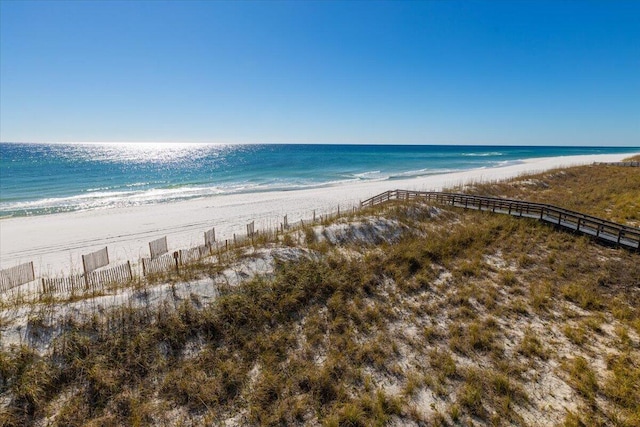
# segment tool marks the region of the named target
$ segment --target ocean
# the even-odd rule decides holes
[[[292,190],[316,187],[329,187],[351,182],[373,180],[386,181],[465,170],[497,167],[521,162],[525,159],[573,155],[629,153],[638,151],[638,147],[555,147],[391,145],[239,145],[159,143],[119,143],[65,144],[0,143],[0,218],[16,216],[43,215],[62,212],[159,203],[226,194]]]

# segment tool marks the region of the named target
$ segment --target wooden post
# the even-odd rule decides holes
[[[133,278],[133,277],[130,261],[127,261],[127,266],[129,274],[129,279],[132,280]]]
[[[176,271],[178,275],[179,273],[179,256],[180,256],[178,251],[174,251],[173,255],[174,261],[175,259]]]

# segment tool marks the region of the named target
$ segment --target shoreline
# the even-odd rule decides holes
[[[234,233],[245,234],[246,224],[255,221],[256,230],[278,227],[286,214],[290,222],[311,218],[315,209],[317,215],[336,211],[339,205],[341,209],[350,209],[362,200],[388,190],[399,188],[411,190],[436,191],[446,187],[476,182],[502,180],[551,169],[590,164],[596,162],[615,162],[639,153],[625,153],[554,157],[527,159],[518,164],[486,169],[479,169],[395,180],[350,183],[329,187],[294,190],[222,195],[151,205],[82,211],[27,217],[6,218],[0,221],[0,269],[9,268],[21,263],[33,261],[37,276],[48,275],[65,275],[82,269],[81,255],[108,246],[111,264],[129,260],[136,263],[142,257],[149,256],[148,241],[167,235],[169,251],[203,244],[203,231],[215,227],[218,240],[231,239]]]

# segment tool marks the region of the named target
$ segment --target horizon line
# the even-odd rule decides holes
[[[398,146],[467,146],[490,147],[558,147],[595,148],[636,148],[640,149],[640,145],[597,145],[591,144],[587,145],[561,144],[514,144],[492,143],[483,144],[475,143],[402,143],[376,142],[229,142],[185,141],[0,141],[0,144],[40,144],[79,145],[124,144],[174,144],[197,145],[353,145]]]

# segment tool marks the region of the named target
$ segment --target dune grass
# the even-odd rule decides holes
[[[584,237],[557,231],[533,220],[451,208],[434,211],[430,206],[395,203],[362,212],[363,217],[381,216],[401,222],[408,230],[394,243],[345,242],[335,246],[322,242],[308,229],[281,244],[293,246],[306,245],[312,255],[293,261],[278,261],[273,277],[257,277],[236,286],[219,285],[219,298],[204,306],[194,297],[155,307],[120,306],[84,322],[69,316],[49,350],[40,354],[26,345],[0,350],[0,425],[39,425],[46,419],[50,425],[291,425],[368,426],[401,422],[409,425],[502,424],[637,425],[640,421],[640,294],[640,264],[636,253],[604,247]],[[583,192],[594,201],[596,215],[608,192],[588,189],[592,166],[523,178],[529,182],[544,181],[542,198],[561,201],[561,195]],[[596,167],[599,184],[609,172],[623,198],[631,198],[634,192],[621,183],[636,185],[635,170]],[[534,185],[515,181],[483,187],[490,194],[512,193],[534,198]],[[196,264],[171,281],[211,276],[220,272],[205,264]],[[45,320],[32,330],[48,328]]]
[[[551,204],[629,225],[640,226],[640,174],[637,168],[630,168],[602,165],[592,165],[564,169],[560,169],[513,179],[498,183],[478,184],[464,190],[476,194],[506,197]]]

